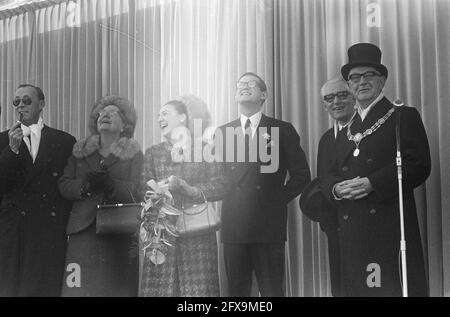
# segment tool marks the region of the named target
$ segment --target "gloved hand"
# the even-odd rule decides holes
[[[112,192],[114,188],[114,182],[107,171],[105,170],[101,170],[103,171],[97,171],[88,173],[86,177],[86,182],[89,184],[88,187],[90,191],[91,192],[95,194],[103,193],[108,194]]]
[[[185,181],[182,179],[176,176],[172,176],[170,177],[169,186],[169,190],[172,192],[180,194],[189,197],[193,199],[197,199],[201,197],[201,193],[199,189],[197,187],[191,186]]]

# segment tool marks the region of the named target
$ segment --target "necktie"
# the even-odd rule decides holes
[[[26,136],[28,140],[30,156],[32,157],[34,163],[37,155],[38,145],[36,141],[33,147],[32,143],[32,139],[33,139],[37,140],[38,136],[38,126],[39,125],[35,124],[30,126],[26,126],[22,125],[22,127],[23,133],[25,138]]]
[[[249,118],[248,118],[246,122],[244,127],[245,129],[245,136],[244,134],[245,140],[245,162],[247,162],[249,161],[250,141],[250,134],[252,133],[251,128],[251,122]]]
[[[33,153],[32,149],[31,134],[29,134],[28,137],[29,142],[30,146],[30,151],[31,157]]]

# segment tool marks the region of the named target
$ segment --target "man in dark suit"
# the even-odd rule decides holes
[[[413,192],[414,188],[425,182],[431,169],[429,145],[423,123],[417,110],[409,107],[394,108],[393,104],[384,96],[383,89],[388,73],[387,68],[381,64],[381,52],[377,46],[369,43],[360,43],[348,48],[349,62],[341,68],[342,77],[348,81],[350,89],[356,100],[358,114],[347,128],[344,137],[338,139],[336,163],[328,175],[320,179],[320,186],[323,193],[338,209],[339,235],[343,281],[342,289],[345,296],[402,296],[399,256],[400,238],[400,224],[396,158],[396,120],[399,125],[402,161],[405,228],[407,246],[408,282],[410,296],[426,296],[428,292],[420,234]]]
[[[65,231],[68,214],[70,210],[70,203],[62,198],[58,190],[57,182],[62,174],[75,142],[74,137],[64,132],[50,128],[43,123],[41,112],[45,105],[45,98],[41,88],[26,84],[18,86],[13,103],[19,119],[8,131],[0,133],[0,193],[4,195],[0,207],[0,296],[59,296],[63,278],[66,239]]]
[[[224,256],[230,296],[250,296],[253,271],[255,273],[261,296],[284,296],[282,284],[283,280],[286,235],[287,203],[300,194],[305,185],[310,182],[310,172],[305,155],[300,146],[300,138],[293,126],[289,123],[265,116],[260,110],[267,97],[267,87],[263,80],[255,73],[246,73],[238,80],[235,99],[240,107],[241,118],[218,128],[225,140],[224,147],[225,171],[230,180],[231,190],[228,196],[224,199],[222,209],[222,226],[221,237],[224,244]],[[245,158],[239,155],[244,148]],[[244,142],[238,142],[243,136]],[[285,182],[288,173],[290,179]]]
[[[328,81],[321,87],[321,94],[324,109],[334,121],[333,127],[326,131],[319,142],[317,161],[317,176],[320,177],[325,175],[331,171],[334,166],[336,158],[336,146],[338,134],[342,138],[342,132],[354,117],[355,113],[355,100],[349,89],[346,81],[339,77]],[[337,212],[336,208],[322,197],[323,202],[319,205],[322,208],[314,208],[311,203],[305,204],[306,201],[310,201],[311,190],[316,186],[317,182],[312,182],[303,192],[300,201],[300,208],[305,215],[312,220],[320,223],[321,230],[326,233],[328,240],[328,248],[330,272],[331,290],[333,296],[341,296],[340,251],[339,246],[338,223]]]

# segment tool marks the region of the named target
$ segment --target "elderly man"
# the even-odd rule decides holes
[[[321,178],[321,188],[327,197],[338,209],[339,241],[341,250],[342,286],[343,296],[402,296],[399,256],[400,240],[400,224],[396,160],[396,123],[398,119],[403,167],[403,188],[407,253],[409,296],[426,296],[428,292],[420,234],[414,198],[413,189],[425,182],[431,171],[429,144],[421,118],[417,110],[409,107],[396,108],[383,94],[383,88],[388,75],[388,70],[381,62],[381,52],[377,46],[367,43],[360,43],[348,48],[349,62],[341,68],[342,77],[348,81],[350,89],[356,100],[357,114],[351,123],[347,126],[344,136],[338,140],[336,163],[328,175]]]
[[[62,284],[66,243],[65,230],[68,214],[70,210],[70,203],[62,198],[58,190],[57,182],[62,174],[68,158],[71,153],[75,140],[71,135],[44,125],[41,114],[45,104],[45,98],[41,88],[27,84],[18,86],[13,102],[19,121],[13,124],[9,130],[0,134],[0,194],[4,195],[0,207],[0,296],[59,296]]]
[[[347,82],[340,77],[328,81],[321,87],[321,94],[323,101],[323,107],[325,110],[334,121],[334,125],[322,136],[319,143],[317,161],[317,176],[321,177],[327,174],[334,168],[336,157],[337,136],[342,137],[344,131],[346,127],[351,121],[356,113],[354,108],[355,100],[349,89]],[[318,178],[304,190],[300,200],[300,208],[305,215],[312,220],[320,223],[320,227],[326,234],[328,239],[328,243],[331,289],[333,296],[342,296],[341,283],[340,260],[337,209],[322,196],[324,195],[314,196],[314,194],[320,193]]]
[[[227,158],[232,154],[233,158],[225,163],[225,171],[230,180],[231,191],[223,201],[221,238],[224,245],[224,256],[230,296],[250,296],[253,272],[255,273],[261,296],[284,296],[283,285],[287,214],[287,203],[299,195],[310,179],[310,172],[305,155],[300,146],[300,138],[293,126],[289,123],[266,116],[261,111],[268,94],[266,84],[259,76],[253,73],[244,73],[237,83],[235,99],[240,109],[240,118],[220,128],[221,134],[228,137],[225,143],[228,148],[231,141],[227,132],[237,131],[236,137],[244,132],[247,139],[244,161],[239,160],[239,146],[225,149]],[[274,161],[278,163],[273,170],[265,170],[268,164],[273,165]],[[270,163],[264,159],[265,154],[270,153]],[[251,149],[260,149],[255,156]],[[289,172],[290,179],[286,182],[286,177]]]

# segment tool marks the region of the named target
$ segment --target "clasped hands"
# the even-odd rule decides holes
[[[340,199],[344,199],[355,200],[363,198],[373,191],[373,188],[370,181],[367,177],[362,178],[358,176],[358,177],[348,180],[343,181],[338,183],[333,187],[334,195]]]
[[[168,186],[168,190],[172,193],[180,194],[181,195],[195,199],[200,197],[201,193],[197,187],[191,186],[184,180],[176,176],[170,176],[166,181],[162,183],[158,183],[159,186],[155,186],[153,189],[152,187],[153,193],[147,197],[153,200],[157,200],[161,198],[164,194],[164,187]]]
[[[107,194],[110,193],[114,190],[114,182],[107,170],[97,171],[91,172],[86,175],[85,181],[85,185],[88,191],[94,194],[105,193]]]

